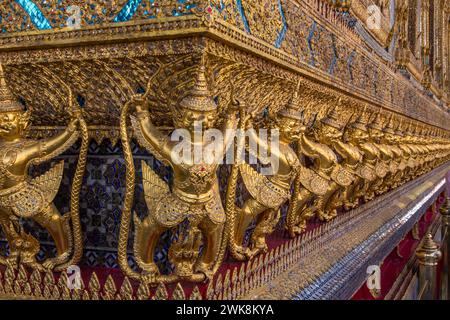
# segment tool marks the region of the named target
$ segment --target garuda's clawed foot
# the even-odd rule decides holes
[[[143,284],[144,283],[148,284],[153,285],[157,284],[158,281],[157,280],[158,275],[156,274],[146,274],[146,273],[141,275],[140,280]]]
[[[327,222],[331,220],[337,216],[337,211],[338,210],[334,209],[326,212],[319,213],[319,219],[322,221]]]
[[[215,274],[211,268],[211,267],[209,264],[205,263],[199,263],[196,268],[196,272],[199,273],[203,274],[205,278],[204,280],[207,281],[211,281],[213,278]],[[192,277],[194,282],[196,277],[197,279],[198,274],[195,274]]]
[[[42,264],[43,267],[47,270],[52,270],[57,266],[67,262],[70,258],[70,252],[67,251],[56,257],[45,260]]]
[[[22,261],[23,264],[28,267],[34,270],[36,270],[42,272],[46,272],[47,270],[51,270],[44,267],[43,264],[40,263],[33,259],[34,260],[30,260]]]
[[[376,195],[375,192],[372,192],[370,193],[366,196],[364,198],[366,202],[371,201],[375,198]]]
[[[256,239],[255,239],[251,242],[250,249],[246,254],[246,255],[249,260],[261,253],[265,253],[268,251],[268,247],[264,237]]]
[[[343,206],[346,211],[351,210],[354,206],[354,204],[349,201],[345,201]]]
[[[152,285],[156,285],[160,281],[159,276],[160,278],[160,272],[158,266],[153,262],[145,263],[141,262],[137,263],[142,270],[141,281],[148,284]]]
[[[302,233],[306,230],[306,220],[303,220],[298,223],[290,228],[288,228],[289,235],[292,239],[293,238]]]
[[[3,266],[11,267],[15,269],[18,268],[19,264],[19,260],[17,255],[11,255],[7,257],[0,257],[0,265],[5,265]]]
[[[334,210],[329,211],[328,215],[329,219],[330,220],[336,217],[337,217],[337,209],[332,209]]]
[[[141,268],[144,274],[150,274],[159,275],[159,269],[156,264],[152,262],[148,263],[142,263],[142,262],[138,264],[140,268]]]
[[[331,212],[327,212],[319,211],[318,213],[318,217],[320,221],[325,222],[326,222],[330,221],[333,217]]]
[[[239,261],[244,261],[248,259],[248,255],[250,254],[250,249],[246,247],[240,246],[236,246],[234,250],[236,255],[234,258]]]

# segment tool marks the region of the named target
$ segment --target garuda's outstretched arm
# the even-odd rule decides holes
[[[145,148],[161,161],[168,165],[171,161],[171,153],[172,147],[167,136],[162,133],[153,123],[151,120],[150,114],[148,110],[145,106],[145,101],[139,101],[136,105],[136,116],[131,116],[131,120],[136,138],[141,146]]]
[[[74,144],[77,140],[79,136],[79,133],[77,129],[78,123],[78,119],[72,119],[64,131],[50,138],[41,140],[34,145],[29,155],[28,161],[35,164],[44,162],[50,160],[64,152]]]
[[[230,110],[226,117],[226,120],[221,131],[222,131],[224,138],[224,148],[223,152],[226,153],[228,149],[231,145],[233,141],[235,135],[235,131],[237,128],[238,122],[236,114],[237,109],[233,108],[230,108]]]
[[[266,162],[268,157],[277,157],[279,161],[285,161],[286,157],[282,154],[279,148],[271,148],[271,143],[265,139],[261,139],[261,138],[257,133],[256,129],[251,128],[250,130],[247,130],[247,133],[251,142],[258,146],[258,150],[249,150],[252,155],[257,157],[261,162]],[[255,148],[250,144],[249,148]],[[290,165],[287,162],[286,165]]]

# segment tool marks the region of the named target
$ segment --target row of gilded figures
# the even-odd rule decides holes
[[[221,198],[217,172],[222,160],[219,156],[211,163],[197,163],[192,159],[179,163],[171,156],[178,145],[154,124],[148,98],[151,92],[152,76],[145,94],[133,96],[122,109],[120,129],[126,167],[126,190],[119,234],[118,255],[119,264],[126,275],[149,283],[172,282],[183,280],[199,282],[211,279],[224,261],[227,251],[238,261],[247,260],[268,250],[267,237],[274,232],[281,219],[281,206],[289,204],[283,228],[288,236],[293,237],[305,231],[309,221],[315,217],[323,221],[333,219],[341,209],[350,210],[431,170],[449,159],[450,144],[444,133],[434,128],[420,127],[393,114],[384,119],[380,112],[355,107],[342,98],[331,100],[321,108],[326,111],[320,115],[302,102],[302,88],[299,84],[288,103],[269,115],[266,129],[279,131],[279,147],[271,150],[280,165],[272,175],[264,175],[244,160],[232,163],[225,199]],[[24,137],[31,115],[13,97],[6,84],[4,73],[0,68],[0,225],[9,244],[10,255],[0,258],[0,264],[22,263],[41,269],[62,270],[80,259],[83,248],[78,206],[79,192],[86,163],[88,135],[82,111],[74,107],[71,90],[67,87],[70,121],[64,132],[44,140],[31,140]],[[257,115],[246,102],[232,97],[218,129],[215,124],[219,116],[218,107],[208,86],[203,58],[193,87],[172,112],[174,127],[194,134],[196,123],[202,123],[202,130],[217,129],[224,137],[223,146],[219,153],[223,156],[230,148],[251,150],[243,137],[234,135],[234,129],[245,130],[261,149],[270,150],[268,141],[259,137],[255,126]],[[60,214],[53,203],[61,181],[63,166],[61,162],[39,177],[28,177],[28,166],[53,159],[74,144],[81,137],[82,145],[72,189],[70,213]],[[173,170],[173,180],[170,186],[154,172],[146,162],[142,161],[142,182],[148,214],[142,221],[132,210],[136,176],[130,143],[129,125],[134,136],[140,145]],[[31,218],[47,230],[56,244],[57,256],[40,263],[35,260],[40,245],[37,239],[24,231],[19,218]],[[163,232],[187,225],[174,243],[170,244],[168,258],[175,268],[171,274],[163,274],[154,261],[155,249]],[[128,242],[132,222],[134,226],[133,252],[138,268],[134,270],[128,263]],[[236,188],[241,178],[250,195],[240,207],[236,203]],[[245,235],[254,220],[256,224],[247,245]]]

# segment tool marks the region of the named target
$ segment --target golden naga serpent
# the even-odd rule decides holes
[[[286,228],[288,232],[291,237],[295,237],[294,227],[295,227],[297,215],[298,207],[298,200],[300,192],[301,186],[301,180],[299,172],[300,168],[296,168],[295,176],[294,181],[294,188],[289,201],[289,205],[287,214],[286,219]],[[300,141],[297,145],[297,155],[298,159],[301,159],[301,152]]]
[[[54,268],[57,271],[65,270],[68,266],[77,264],[81,259],[83,252],[83,242],[82,233],[79,210],[79,203],[82,183],[86,167],[89,144],[89,137],[87,124],[81,115],[79,118],[81,145],[76,169],[73,180],[71,192],[70,212],[73,231],[73,245],[74,249],[71,259],[67,262]],[[66,87],[69,92],[69,110],[73,110],[73,94],[71,89],[62,81],[60,82]],[[81,108],[78,108],[80,115],[82,114]]]
[[[237,212],[235,200],[236,198],[236,190],[239,173],[239,163],[240,159],[235,161],[232,167],[227,187],[226,198],[226,211],[225,234],[225,245],[228,241],[228,248],[232,257],[238,260],[242,260],[244,258],[241,253],[238,252],[238,247],[236,243],[234,229],[235,231],[236,218]],[[239,105],[240,119],[238,131],[243,134],[245,127],[245,122],[244,120],[246,116],[244,106],[239,101],[235,100],[232,103]],[[239,151],[243,150],[243,146],[245,142],[245,136],[237,136],[238,141],[235,145],[234,155],[237,156]],[[225,252],[226,245],[224,249]]]
[[[145,94],[141,95],[137,94],[132,96],[130,100],[122,108],[120,120],[120,133],[126,170],[125,195],[123,208],[119,233],[118,248],[118,259],[119,265],[126,276],[132,279],[146,282],[155,282],[156,279],[148,279],[149,276],[154,277],[150,275],[147,276],[133,270],[128,263],[127,255],[128,239],[132,215],[131,214],[134,198],[135,172],[135,167],[128,132],[127,123],[130,107],[134,106],[134,103],[139,100],[145,100],[150,93],[152,80],[157,76],[162,67],[160,64],[158,68],[149,80],[147,86]]]
[[[131,212],[134,196],[135,172],[135,168],[133,160],[133,156],[128,136],[127,123],[128,113],[131,106],[139,96],[135,95],[124,106],[121,113],[120,124],[120,132],[123,150],[126,169],[126,175],[125,196],[119,233],[118,250],[118,262],[124,274],[130,278],[137,280],[141,278],[140,274],[136,272],[129,266],[127,256],[127,250],[128,238],[131,220]]]

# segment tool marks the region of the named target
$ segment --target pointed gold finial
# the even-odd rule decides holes
[[[296,89],[293,94],[286,106],[285,108],[278,112],[278,116],[290,118],[296,120],[303,121],[303,116],[301,111],[302,107],[300,103],[299,95],[300,87],[300,81],[296,84]]]
[[[0,62],[0,113],[3,112],[11,112],[24,111],[24,107],[19,103],[16,101],[9,88],[6,81],[6,77],[3,66]]]
[[[437,265],[438,262],[442,255],[439,249],[439,247],[433,239],[433,237],[431,233],[427,233],[421,245],[417,251],[416,250],[416,255],[418,258],[420,263],[426,265],[432,266]]]
[[[450,200],[449,196],[446,196],[444,202],[441,206],[439,210],[439,211],[442,215],[449,216],[450,216]]]
[[[326,125],[330,126],[338,130],[342,129],[344,125],[340,119],[339,118],[339,114],[337,111],[337,107],[333,104],[329,109],[328,107],[327,115],[323,118],[321,120],[322,123]]]
[[[181,108],[189,109],[190,110],[204,112],[217,110],[217,106],[211,95],[211,92],[209,91],[206,76],[205,59],[206,61],[205,55],[202,55],[200,63],[193,88],[187,96],[181,100],[180,105]]]
[[[373,129],[379,130],[381,131],[383,129],[382,124],[381,115],[382,107],[380,106],[379,112],[375,113],[375,116],[372,122],[369,126],[369,127]]]

